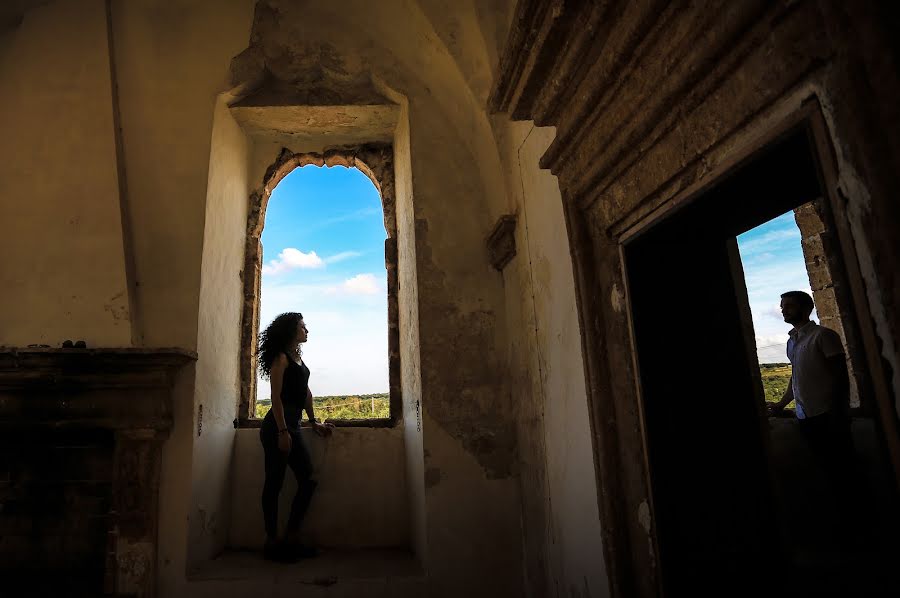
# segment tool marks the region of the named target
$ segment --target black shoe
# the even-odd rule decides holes
[[[263,551],[263,556],[265,560],[276,562],[283,562],[283,557],[284,553],[283,546],[277,542],[267,541],[264,546]]]

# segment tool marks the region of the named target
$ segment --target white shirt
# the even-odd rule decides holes
[[[823,414],[831,410],[842,401],[848,401],[848,396],[838,396],[837,382],[839,378],[826,362],[828,358],[844,354],[842,343],[839,335],[835,332],[811,321],[798,328],[790,330],[787,345],[787,356],[792,365],[792,389],[797,408],[796,412],[799,420]]]

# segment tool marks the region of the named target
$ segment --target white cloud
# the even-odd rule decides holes
[[[277,275],[295,269],[314,269],[321,268],[327,265],[337,263],[361,256],[362,253],[355,251],[346,251],[322,258],[314,251],[305,253],[295,248],[285,248],[277,258],[264,265],[262,269],[263,274],[270,275]]]
[[[383,292],[374,295],[356,296],[336,291],[339,286],[322,284],[294,284],[275,286],[263,285],[260,320],[260,326],[265,328],[278,314],[288,311],[300,311],[310,331],[309,340],[303,347],[304,360],[312,371],[310,386],[316,395],[327,395],[388,392],[388,365],[387,294]],[[269,382],[259,384],[258,397],[269,398]]]
[[[799,229],[795,224],[789,228],[769,231],[749,240],[739,241],[740,249],[742,253],[752,253],[760,251],[765,252],[770,251],[773,245],[777,245],[786,241],[796,241],[798,245],[801,239],[801,234]]]
[[[373,274],[366,273],[364,274],[359,274],[343,282],[340,288],[342,292],[353,295],[373,295],[378,293],[380,289],[377,280]]]
[[[262,274],[275,275],[294,269],[322,268],[326,263],[313,251],[305,253],[295,248],[285,248],[279,255],[277,259],[272,260],[262,268]]]
[[[357,257],[363,255],[359,252],[353,251],[344,251],[331,256],[325,258],[324,261],[325,264],[331,264],[336,263]]]

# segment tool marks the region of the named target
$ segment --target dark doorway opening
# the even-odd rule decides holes
[[[844,583],[848,591],[888,590],[876,562],[887,563],[887,545],[895,539],[874,541],[863,547],[866,574],[842,552],[837,563],[828,563],[823,555],[813,555],[811,564],[790,550],[792,527],[784,525],[787,517],[820,516],[798,504],[787,504],[773,454],[752,325],[736,236],[808,202],[825,202],[820,172],[807,125],[788,132],[685,205],[626,242],[624,252],[650,477],[664,592],[669,596],[700,595],[705,588],[716,594],[817,595],[823,590],[836,591]],[[886,496],[895,494],[892,476],[881,476],[881,524],[896,527],[896,513]],[[884,466],[883,439],[870,442]],[[868,434],[878,436],[877,426],[871,426]],[[800,502],[796,494],[786,500]]]

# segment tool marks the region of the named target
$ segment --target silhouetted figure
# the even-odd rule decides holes
[[[312,395],[308,385],[310,371],[300,357],[300,344],[307,341],[308,332],[301,313],[289,312],[280,315],[260,334],[258,354],[261,374],[270,380],[272,407],[265,417],[260,430],[260,437],[265,453],[265,481],[262,496],[262,507],[267,538],[264,550],[265,559],[282,561],[293,561],[306,556],[314,556],[315,550],[299,543],[299,530],[317,484],[312,478],[312,467],[309,455],[301,436],[300,423],[304,408],[315,432],[323,436],[330,435],[333,425],[316,423],[313,407]],[[284,542],[280,542],[277,534],[278,513],[278,498],[288,465],[292,469],[298,484],[298,491],[292,503]]]
[[[785,322],[793,325],[787,344],[787,356],[792,365],[792,375],[782,399],[769,407],[772,413],[780,412],[792,401],[796,401],[796,414],[800,431],[827,479],[833,493],[838,532],[842,540],[851,540],[854,493],[864,491],[858,481],[849,415],[849,377],[841,339],[837,333],[809,320],[815,303],[806,292],[790,291],[781,295],[781,309]]]

